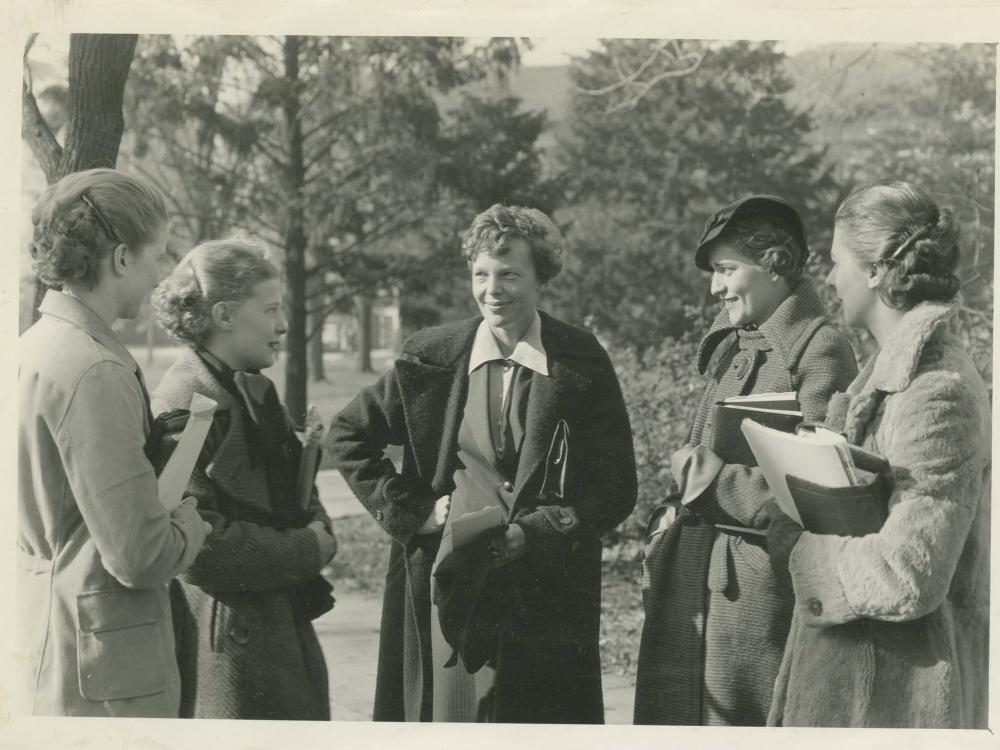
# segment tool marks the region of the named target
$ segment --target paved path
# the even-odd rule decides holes
[[[336,590],[336,607],[314,623],[326,660],[329,674],[332,718],[336,720],[371,720],[374,693],[381,607],[381,599],[364,594]],[[330,469],[319,472],[317,482],[324,505],[332,518],[356,515],[365,512],[338,472]],[[603,675],[606,722],[616,724],[631,724],[634,684],[630,678],[613,675]]]

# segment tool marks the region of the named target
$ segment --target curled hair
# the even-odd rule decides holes
[[[46,189],[36,204],[32,213],[33,233],[30,248],[34,271],[43,282],[55,288],[67,284],[93,288],[98,282],[98,268],[104,257],[120,243],[136,252],[153,240],[160,229],[165,226],[167,215],[164,200],[160,192],[144,181],[110,169],[92,169],[67,175]]]
[[[882,181],[858,187],[841,203],[836,215],[836,224],[848,231],[850,249],[863,266],[874,265],[885,269],[878,291],[881,299],[887,306],[897,309],[908,309],[923,301],[950,301],[957,293],[961,285],[955,272],[959,261],[959,229],[951,211],[946,208],[940,209],[930,197],[908,183],[895,181]]]
[[[538,281],[543,284],[555,277],[561,270],[565,243],[561,231],[548,216],[537,209],[495,204],[475,218],[463,237],[462,253],[470,267],[480,253],[495,257],[501,256],[509,251],[512,241],[520,239],[529,244],[534,269]]]
[[[253,295],[254,287],[260,282],[280,277],[280,271],[264,248],[247,237],[234,237],[203,242],[188,252],[171,273],[153,292],[152,301],[157,320],[167,333],[175,340],[196,349],[205,345],[210,333],[211,309],[219,302],[240,302]]]
[[[732,243],[735,248],[762,267],[770,274],[777,274],[785,278],[789,285],[794,287],[802,277],[806,256],[805,251],[789,232],[778,222],[766,216],[751,216],[731,223],[717,240]]]

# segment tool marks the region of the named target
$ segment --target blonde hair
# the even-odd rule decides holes
[[[167,333],[176,340],[196,349],[204,345],[210,330],[211,309],[217,302],[240,302],[251,295],[255,286],[262,281],[280,277],[280,271],[265,248],[250,238],[238,236],[224,239],[208,241],[199,244],[188,252],[173,271],[154,291],[152,301],[157,320]]]

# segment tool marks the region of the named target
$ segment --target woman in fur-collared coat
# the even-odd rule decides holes
[[[871,331],[880,348],[848,389],[832,399],[827,422],[844,431],[850,441],[885,456],[895,475],[887,519],[880,531],[860,538],[807,533],[776,509],[768,543],[776,571],[790,573],[797,603],[769,723],[790,726],[928,727],[986,727],[989,593],[990,402],[984,384],[953,325],[955,308],[949,302],[960,287],[954,272],[958,259],[957,228],[950,213],[906,183],[878,183],[855,191],[838,210],[832,252],[835,264],[828,280],[842,301],[846,323]]]
[[[278,270],[259,248],[235,238],[203,243],[189,252],[153,297],[158,319],[170,333],[190,346],[166,373],[152,396],[156,413],[186,408],[195,392],[217,401],[218,409],[187,488],[212,528],[202,552],[171,590],[182,684],[181,717],[201,718],[299,720],[328,720],[330,715],[326,666],[311,620],[332,606],[328,585],[319,573],[337,549],[329,521],[314,490],[306,502],[295,496],[301,447],[272,382],[258,371],[274,364],[278,343],[286,329],[281,302],[281,284]]]
[[[772,575],[762,533],[768,521],[765,504],[771,496],[760,469],[725,463],[707,447],[713,444],[712,407],[716,401],[738,395],[795,390],[805,420],[822,420],[830,395],[847,386],[857,371],[848,340],[827,322],[813,282],[801,276],[806,256],[805,232],[796,211],[781,198],[755,195],[719,210],[709,223],[694,260],[700,269],[712,272],[711,290],[725,305],[701,345],[697,365],[707,381],[687,445],[675,452],[670,465],[683,494],[678,505],[665,505],[651,518],[643,577],[644,626],[640,648],[635,703],[636,724],[710,725],[764,725],[791,617],[792,589]],[[734,526],[757,530],[761,533],[737,532]]]

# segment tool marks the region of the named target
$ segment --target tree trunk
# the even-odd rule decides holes
[[[306,283],[305,262],[307,238],[304,224],[303,191],[305,173],[302,130],[300,118],[299,61],[302,38],[297,36],[286,36],[284,44],[285,83],[287,88],[283,109],[288,160],[285,171],[286,205],[285,239],[287,291],[287,302],[289,313],[289,327],[287,335],[285,402],[293,421],[298,425],[304,422],[307,403]]]
[[[124,128],[122,109],[124,91],[137,41],[137,35],[94,34],[70,34],[67,123],[62,147],[42,116],[30,85],[30,71],[26,71],[25,82],[22,93],[22,136],[29,144],[50,185],[71,172],[98,167],[114,168]],[[32,321],[37,320],[37,308],[46,290],[40,279],[35,285],[35,298],[31,313]]]
[[[310,324],[312,331],[312,335],[309,341],[309,354],[311,378],[313,382],[325,382],[323,329],[327,315],[320,312],[312,313]]]
[[[358,367],[358,372],[365,373],[373,372],[371,361],[372,337],[372,313],[373,301],[371,296],[366,293],[358,293],[354,298],[358,329],[357,341]]]

